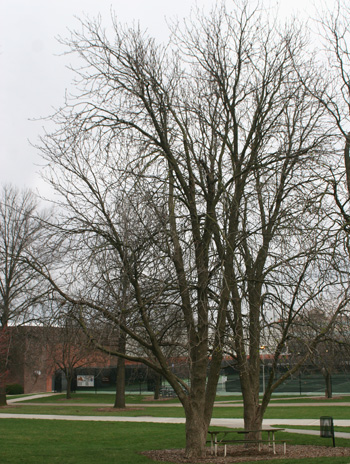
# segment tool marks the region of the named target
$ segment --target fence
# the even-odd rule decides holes
[[[72,386],[74,390],[81,391],[109,391],[114,392],[116,383],[116,368],[81,368],[76,370],[76,375]],[[307,370],[309,371],[300,372],[292,376],[281,385],[274,393],[281,394],[286,393],[296,395],[314,394],[325,395],[325,382],[324,378],[320,372]],[[149,369],[144,366],[126,366],[126,376],[125,384],[127,392],[137,394],[148,393],[154,391],[156,381],[154,373]],[[218,384],[217,389],[218,394],[240,394],[241,390],[240,381],[238,372],[232,366],[223,368]],[[339,394],[350,393],[350,373],[346,372],[334,373],[332,376],[332,389],[334,394]],[[63,373],[56,373],[54,386],[54,390],[59,391],[64,390],[66,385]],[[260,392],[263,392],[270,372],[268,366],[264,366],[260,375]],[[77,381],[81,375],[94,378],[90,384]],[[277,372],[277,377],[281,376],[286,370],[282,369]],[[162,378],[161,386],[165,387],[169,384]],[[186,375],[180,376],[186,381]]]

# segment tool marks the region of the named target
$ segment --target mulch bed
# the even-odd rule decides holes
[[[134,407],[120,408],[108,407],[110,408],[103,407],[101,408],[95,408],[94,411],[99,412],[119,412],[138,411],[143,411],[146,409],[144,408]]]
[[[287,452],[284,456],[282,448],[276,447],[277,452],[275,455],[267,449],[259,451],[256,449],[247,448],[243,445],[227,446],[227,456],[223,457],[223,449],[219,449],[220,454],[216,457],[210,454],[210,450],[208,447],[206,457],[194,461],[185,457],[185,449],[154,450],[141,453],[154,460],[178,463],[187,463],[224,464],[251,461],[282,459],[295,459],[297,460],[306,458],[350,456],[350,448],[340,447],[313,446],[305,445],[287,445]]]

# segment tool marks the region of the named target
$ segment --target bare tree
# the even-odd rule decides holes
[[[1,191],[0,204],[0,317],[1,331],[8,333],[4,338],[10,342],[8,326],[28,323],[36,319],[38,315],[35,311],[47,289],[43,284],[43,278],[24,260],[28,254],[33,254],[39,245],[42,247],[41,239],[42,235],[42,225],[37,219],[37,202],[33,193],[28,190],[22,192],[11,186],[4,186]],[[0,404],[6,403],[5,386],[4,382],[0,380]],[[2,360],[0,364],[6,368],[6,363]]]
[[[336,283],[341,288],[335,263],[335,238],[323,218],[320,208],[323,189],[314,173],[322,164],[322,146],[328,134],[319,130],[324,107],[306,91],[298,76],[308,79],[309,72],[303,63],[303,36],[294,26],[279,31],[242,2],[232,14],[222,7],[183,28],[173,30],[172,40],[167,47],[158,45],[144,33],[115,24],[112,44],[98,22],[82,22],[82,32],[73,33],[67,44],[83,59],[84,65],[78,71],[82,93],[54,117],[59,129],[42,140],[41,150],[48,164],[47,179],[62,196],[61,206],[69,212],[60,224],[67,263],[74,277],[64,272],[58,278],[39,268],[60,296],[80,308],[80,321],[83,326],[101,316],[128,336],[126,352],[114,352],[124,358],[142,362],[164,377],[171,384],[183,405],[186,417],[186,452],[189,459],[203,455],[214,402],[223,353],[229,341],[238,360],[243,389],[246,427],[258,428],[273,390],[277,386],[272,373],[263,404],[258,403],[259,349],[262,330],[271,323],[274,307],[283,313],[285,325],[275,348],[275,363],[283,349],[296,313],[308,309],[310,301]],[[113,250],[115,268],[120,269],[130,285],[129,302],[134,317],[123,320],[121,308],[111,300],[104,301],[99,297],[97,263],[105,250]],[[169,347],[176,345],[188,358],[190,377],[188,385],[172,371],[167,355]],[[89,270],[95,277],[96,285],[86,290],[83,283]],[[333,318],[346,305],[343,300],[333,312]]]
[[[322,176],[322,180],[330,185],[329,192],[333,197],[337,206],[338,214],[329,216],[348,234],[348,225],[350,221],[349,209],[350,185],[350,52],[348,47],[349,39],[350,9],[346,2],[338,0],[333,4],[333,9],[319,13],[316,22],[319,29],[319,37],[323,46],[318,52],[319,59],[313,61],[314,71],[314,79],[307,82],[300,76],[302,82],[309,93],[322,104],[328,115],[328,121],[324,121],[324,127],[332,128],[329,146],[328,174]],[[348,253],[350,249],[348,241],[346,244]]]
[[[67,312],[61,310],[58,318],[54,324],[45,328],[47,352],[53,368],[61,370],[64,374],[67,382],[66,399],[71,399],[71,390],[77,368],[90,364],[96,354],[96,350],[84,333],[81,327],[74,318],[70,316]]]
[[[325,384],[325,396],[332,399],[332,384],[331,377],[334,372],[347,372],[349,363],[350,353],[350,342],[348,330],[349,324],[349,314],[344,314],[333,323],[331,329],[325,332],[319,344],[312,349],[309,358],[307,367],[316,369],[324,376]],[[316,333],[321,333],[323,327],[328,325],[331,314],[328,309],[329,305],[328,303],[324,306],[315,308],[307,314],[304,314],[297,318],[290,333],[288,343],[288,354],[289,360],[292,365],[299,362],[300,358],[305,356],[306,352],[310,351],[310,341],[314,338]]]

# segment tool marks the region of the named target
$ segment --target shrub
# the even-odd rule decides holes
[[[24,392],[23,386],[19,384],[10,384],[6,385],[6,394],[11,395],[23,394]]]

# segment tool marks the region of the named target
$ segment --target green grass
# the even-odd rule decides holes
[[[312,426],[288,425],[284,425],[274,424],[274,427],[293,429],[306,430],[315,430],[319,431],[320,430],[320,426]],[[339,432],[350,433],[350,427],[334,426],[334,430],[335,432]]]
[[[162,408],[152,407],[142,408],[142,406],[136,408],[121,410],[107,410],[111,408],[88,406],[78,406],[56,405],[52,406],[43,404],[42,406],[34,405],[30,405],[22,406],[18,405],[0,409],[0,418],[2,413],[27,414],[45,414],[62,415],[60,414],[68,415],[109,416],[125,416],[132,417],[141,416],[164,417],[184,417],[184,412],[183,408],[175,407],[177,408],[166,407]]]
[[[69,400],[66,399],[65,394],[55,394],[50,396],[34,399],[27,399],[23,398],[23,403],[29,404],[30,403],[65,403],[69,404],[69,402],[73,403],[90,404],[96,403],[103,404],[108,404],[113,406],[114,402],[115,396],[114,394],[93,393],[73,393],[71,399]],[[177,398],[170,398],[159,400],[161,401],[153,400],[151,396],[139,395],[126,395],[126,402],[134,404],[175,404],[180,402]]]
[[[264,416],[265,419],[300,419],[298,418],[307,419],[316,419],[322,416],[331,416],[337,419],[349,419],[349,411],[347,407],[339,406],[314,406],[310,407],[304,406],[286,407],[280,406],[282,407],[272,407],[268,408]],[[214,408],[213,415],[214,418],[243,418],[243,408],[237,407],[232,408],[228,407],[223,408]]]
[[[318,404],[327,403],[349,403],[349,407],[350,405],[350,397],[349,395],[345,395],[343,396],[338,396],[334,398],[328,399],[330,398],[321,397],[297,398],[299,397],[291,398],[273,398],[272,401],[274,403],[292,403],[290,404],[297,403],[320,403]]]
[[[160,424],[87,422],[16,419],[1,419],[0,424],[0,436],[7,439],[1,439],[0,456],[0,463],[68,463],[78,464],[83,463],[153,464],[148,458],[139,454],[141,450],[167,448],[183,448],[185,444],[185,425],[169,424]],[[141,395],[127,395],[127,403],[140,405],[133,409],[109,411],[103,405],[113,405],[114,396],[105,394],[82,394],[76,393],[70,401],[65,400],[64,395],[56,395],[31,401],[0,409],[0,413],[41,414],[53,414],[82,415],[184,417],[183,407],[174,407],[178,400],[171,399],[159,402],[153,402],[148,398]],[[302,399],[317,405],[309,406],[269,407],[264,418],[280,419],[297,418],[316,419],[323,415],[330,415],[335,419],[349,419],[349,410],[345,406],[336,406],[339,401],[348,402],[350,397],[333,398],[334,406],[322,406],[323,401],[315,398]],[[318,436],[291,434],[280,432],[279,439],[287,439],[290,444],[309,444],[329,446],[328,442]],[[243,408],[228,406],[214,408],[213,418],[243,418]],[[302,464],[350,464],[350,457],[303,459]],[[298,464],[302,460],[283,459],[273,460],[273,464]],[[336,438],[336,445],[350,447],[350,440]],[[231,397],[217,397],[218,401],[232,401]],[[336,427],[337,431],[349,432],[350,428]],[[287,401],[292,404],[300,401],[299,397]],[[258,461],[262,464],[266,464],[272,461]],[[318,427],[304,427],[308,429],[318,429]],[[278,401],[287,402],[279,397]],[[33,402],[42,404],[34,406]],[[288,428],[304,428],[289,426]]]
[[[148,424],[126,423],[120,424],[116,423],[56,421],[13,419],[0,420],[0,435],[7,438],[1,440],[0,460],[2,464],[19,463],[30,464],[34,463],[43,464],[62,463],[71,464],[113,464],[152,464],[149,459],[139,454],[140,451],[160,448],[160,438],[163,448],[184,448],[184,426],[168,424]]]
[[[97,403],[102,404],[108,404],[113,405],[114,401],[114,394],[98,393],[78,393],[72,393],[72,398],[66,401],[65,394],[55,394],[51,396],[34,399],[26,399],[26,396],[22,395],[23,403],[58,403],[69,402],[85,404]],[[350,395],[344,395],[344,396],[328,399],[321,397],[310,397],[306,398],[294,397],[275,397],[271,399],[272,404],[285,403],[308,403],[321,404],[325,402],[328,403],[349,403],[350,407]],[[128,394],[126,397],[126,402],[133,404],[179,404],[179,400],[176,398],[169,398],[158,400],[153,400],[152,396],[133,394],[135,395]],[[230,395],[228,396],[217,396],[215,401],[229,401],[233,403],[238,403],[242,402],[242,397]],[[10,399],[19,397],[20,396],[8,397]]]
[[[167,424],[159,424],[125,423],[83,422],[36,420],[16,419],[2,419],[0,423],[0,432],[1,440],[0,459],[2,464],[53,464],[57,463],[74,464],[150,464],[155,463],[139,453],[146,450],[158,449],[181,448],[185,447],[185,425]],[[288,439],[290,444],[317,445],[325,445],[321,438],[312,436],[287,434],[282,432],[278,435],[282,439]],[[303,459],[302,464],[346,464],[350,463],[350,457],[332,458]],[[282,460],[273,460],[273,464],[298,464],[301,460],[284,459]],[[337,446],[350,446],[350,440],[337,439]],[[271,463],[271,461],[258,461],[262,464]]]

